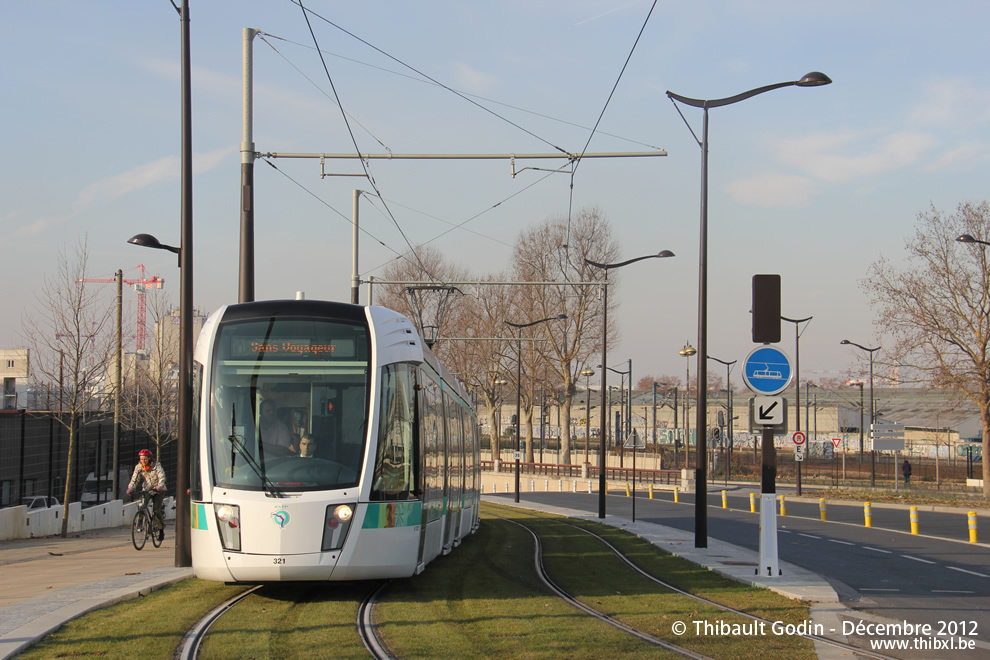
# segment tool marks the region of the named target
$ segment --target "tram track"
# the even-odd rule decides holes
[[[173,656],[174,660],[196,660],[199,656],[203,642],[210,629],[221,617],[238,603],[260,589],[263,585],[257,585],[225,601],[211,610],[188,630],[177,648],[176,652]]]
[[[704,658],[708,657],[639,630],[585,604],[557,585],[547,573],[542,557],[542,542],[537,532],[520,522],[497,516],[502,520],[513,523],[527,530],[533,537],[535,542],[534,563],[540,580],[559,597],[595,618],[646,641],[686,657],[695,658]],[[735,614],[768,625],[774,623],[766,619],[683,590],[651,574],[640,567],[604,537],[582,526],[559,520],[559,523],[578,530],[595,538],[627,566],[645,578],[663,588],[715,608],[728,614]],[[854,653],[858,657],[875,658],[879,660],[896,660],[891,656],[884,655],[826,637],[812,634],[796,633],[800,637],[835,648]],[[540,519],[545,519],[538,516],[533,517]]]
[[[226,600],[209,611],[188,629],[173,656],[173,660],[197,660],[212,627],[226,615],[235,610],[236,606],[252,595],[263,595],[258,592],[266,585],[257,585]],[[379,633],[375,617],[375,608],[382,594],[390,584],[387,580],[371,582],[370,587],[362,598],[357,610],[355,626],[362,643],[369,655],[377,660],[396,660],[397,656],[393,654]],[[304,595],[296,603],[302,603],[307,599]]]
[[[606,604],[603,609],[594,607],[595,600],[575,595],[574,586],[551,575],[553,542],[548,549],[544,542],[559,532],[550,531],[557,525],[581,532],[600,544],[638,576],[662,589],[697,602],[720,613],[742,617],[769,626],[772,622],[759,616],[686,591],[652,574],[637,564],[610,540],[588,525],[528,513],[524,519],[490,514],[501,521],[511,523],[528,533],[533,539],[532,561],[536,576],[550,593],[583,613],[632,637],[682,657],[701,659],[713,657],[676,640],[656,635],[659,630],[641,620],[636,621],[617,613]],[[393,660],[399,657],[388,646],[379,632],[381,623],[376,617],[376,608],[391,583],[387,581],[377,581],[367,584],[353,583],[350,618],[366,651],[372,658]],[[276,596],[259,585],[244,591],[216,606],[189,628],[173,657],[179,660],[193,660],[197,658],[212,627],[239,604],[252,595],[270,599]],[[888,656],[822,636],[797,632],[796,636],[862,657],[893,660]],[[307,598],[294,598],[290,601],[296,605],[304,603]],[[347,620],[341,619],[338,626]]]
[[[365,647],[376,660],[395,660],[396,656],[392,654],[379,634],[374,614],[376,605],[382,592],[389,586],[390,582],[381,582],[370,591],[359,606],[357,620],[357,628]]]

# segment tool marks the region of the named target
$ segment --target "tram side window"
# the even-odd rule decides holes
[[[464,452],[463,450],[465,464],[464,468],[465,478],[465,482],[464,487],[467,492],[473,493],[476,487],[474,470],[475,466],[475,437],[473,420],[469,409],[463,406],[461,409],[462,422],[464,430]]]
[[[381,416],[371,500],[401,500],[415,497],[416,482],[415,467],[416,458],[415,443],[416,420],[415,415],[416,392],[415,387],[415,369],[409,365],[390,365],[383,368],[381,403]]]

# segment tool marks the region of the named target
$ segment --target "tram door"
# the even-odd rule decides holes
[[[447,435],[448,477],[447,512],[445,529],[444,546],[448,550],[452,547],[458,536],[462,506],[463,480],[463,435],[460,411],[460,407],[456,399],[445,394],[444,399],[446,411]]]
[[[420,539],[419,561],[421,565],[431,560],[439,554],[443,538],[442,518],[444,489],[443,478],[444,461],[443,452],[443,430],[444,418],[443,401],[440,389],[439,379],[432,378],[430,373],[422,369],[419,374],[421,386],[418,402],[420,409],[420,464],[423,468],[420,472],[422,500],[422,531]]]

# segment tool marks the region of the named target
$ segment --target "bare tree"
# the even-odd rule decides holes
[[[514,380],[514,371],[510,367],[514,354],[505,323],[513,294],[512,288],[490,283],[506,281],[504,272],[481,278],[475,296],[463,296],[452,302],[459,308],[449,329],[463,340],[456,343],[448,340],[449,348],[445,353],[446,362],[471,389],[481,397],[486,406],[489,426],[492,430],[492,440],[497,442],[495,414],[500,408],[509,380]],[[497,445],[493,445],[493,451],[497,451]]]
[[[878,312],[877,324],[880,330],[894,339],[894,348],[886,350],[886,362],[915,367],[923,381],[932,385],[958,389],[979,406],[982,424],[982,472],[984,497],[990,497],[990,426],[990,260],[986,247],[979,245],[962,245],[955,239],[965,233],[984,241],[990,237],[990,204],[960,204],[955,213],[946,215],[934,208],[920,214],[914,238],[906,241],[907,260],[904,264],[895,264],[883,258],[873,264],[863,286],[871,296],[873,305]]]
[[[98,409],[104,396],[101,386],[108,385],[109,368],[116,346],[115,336],[111,331],[116,309],[96,289],[85,285],[88,250],[86,240],[82,239],[71,252],[60,248],[56,274],[45,278],[42,290],[37,296],[38,308],[35,313],[26,313],[23,324],[25,340],[32,349],[32,381],[38,383],[58,383],[60,409],[68,413],[68,419],[60,415],[56,418],[69,430],[69,441],[63,500],[64,506],[61,535],[66,538],[68,531],[68,513],[79,422],[84,411]]]
[[[438,358],[444,359],[445,352],[452,349],[438,340],[445,336],[453,336],[450,329],[460,326],[458,315],[463,313],[463,306],[459,305],[460,290],[449,290],[446,282],[469,280],[467,270],[448,262],[438,250],[431,246],[418,246],[414,255],[398,259],[387,266],[384,274],[387,281],[414,283],[423,283],[419,286],[412,284],[396,284],[376,285],[374,291],[374,303],[394,310],[407,316],[424,334],[424,340],[429,341],[437,340],[432,349]]]
[[[602,349],[602,331],[604,307],[599,284],[573,284],[551,287],[528,286],[520,294],[527,320],[553,317],[563,313],[569,318],[565,321],[539,325],[541,334],[547,341],[547,353],[553,357],[548,363],[550,377],[557,382],[562,393],[560,461],[565,464],[571,464],[571,407],[581,369],[594,364]],[[542,224],[521,234],[516,244],[513,267],[517,278],[524,281],[567,282],[601,282],[604,278],[604,271],[586,265],[585,258],[600,263],[612,263],[619,254],[608,221],[597,208],[583,209],[569,223],[565,217],[550,218]],[[610,279],[609,312],[615,308],[619,297],[613,294],[618,278],[613,274]],[[608,346],[615,344],[617,332],[613,323],[606,332]]]

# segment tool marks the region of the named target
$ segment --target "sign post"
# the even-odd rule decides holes
[[[645,449],[645,441],[641,440],[635,428],[627,437],[623,445],[624,448],[633,450],[633,464],[632,468],[633,472],[632,481],[632,521],[635,522],[636,498],[636,458],[637,450],[641,449]]]
[[[806,453],[806,437],[805,433],[798,431],[793,434],[792,440],[795,445],[795,462],[801,462],[804,460]]]
[[[751,422],[762,426],[761,504],[760,511],[760,565],[757,569],[757,575],[765,571],[769,578],[780,574],[777,543],[776,506],[776,454],[774,444],[774,429],[786,424],[786,403],[783,398],[774,396],[785,390],[789,384],[793,374],[789,358],[783,350],[773,346],[763,345],[750,352],[743,364],[743,379],[748,388],[756,395],[751,401]]]

